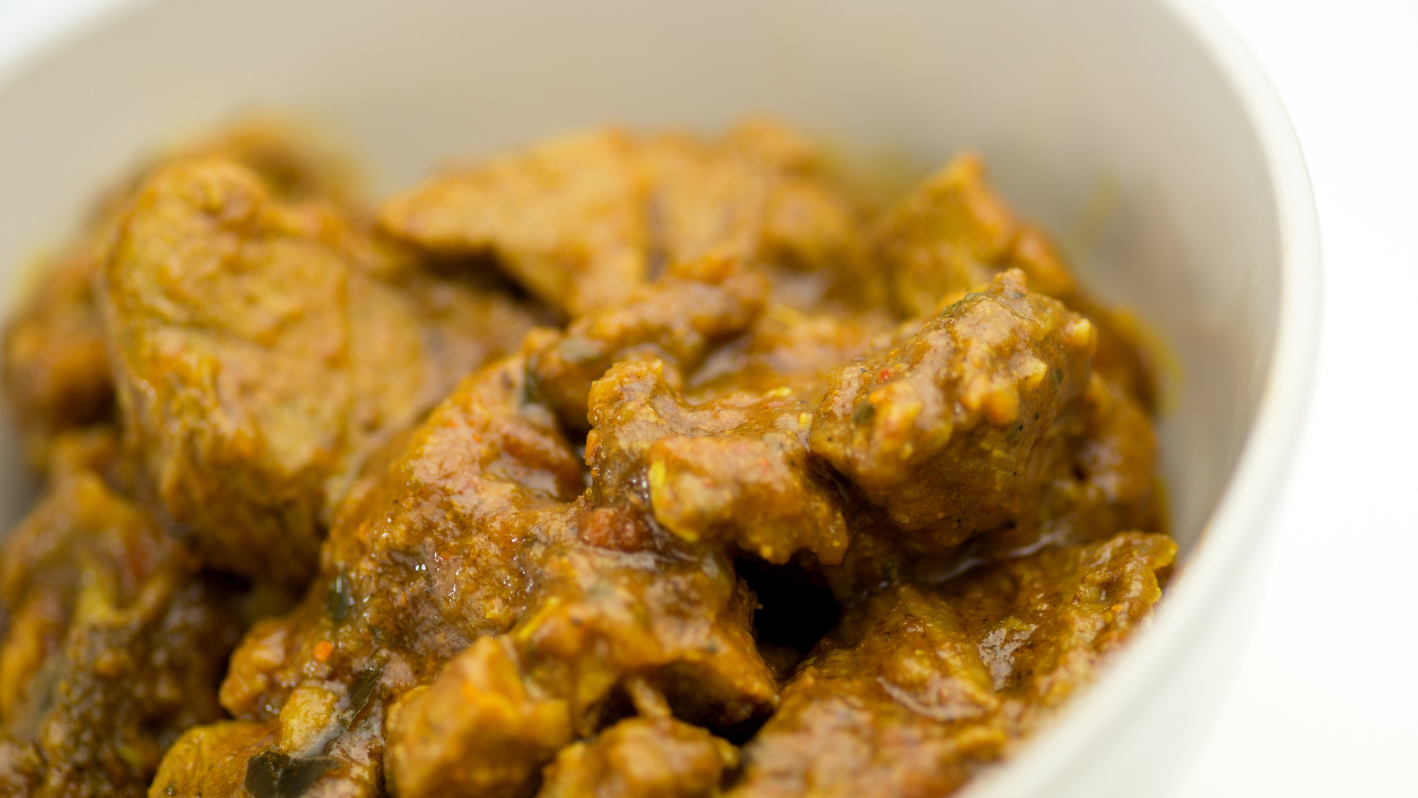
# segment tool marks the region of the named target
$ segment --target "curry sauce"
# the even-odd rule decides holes
[[[8,322],[0,367],[9,408],[46,487],[29,516],[8,536],[0,569],[0,795],[477,798],[922,798],[945,795],[1010,755],[1146,623],[1175,552],[1160,507],[1150,359],[1123,316],[1087,295],[1043,231],[1020,218],[988,185],[980,157],[964,152],[892,205],[875,208],[838,177],[810,139],[773,121],[748,120],[718,138],[609,128],[573,133],[444,173],[373,206],[360,201],[327,155],[269,126],[236,127],[149,164],[105,201],[88,229]]]

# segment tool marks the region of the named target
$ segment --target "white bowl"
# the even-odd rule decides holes
[[[542,134],[609,120],[718,128],[747,111],[768,110],[857,152],[894,153],[922,166],[941,162],[962,145],[982,149],[1005,196],[1059,235],[1088,283],[1108,297],[1128,301],[1157,328],[1176,356],[1181,377],[1161,433],[1174,529],[1185,556],[1154,623],[1085,696],[1013,761],[972,785],[971,797],[1162,795],[1178,785],[1213,720],[1243,646],[1263,571],[1257,567],[1310,391],[1318,315],[1318,243],[1306,170],[1282,107],[1258,69],[1208,9],[1180,0],[1004,0],[847,3],[800,0],[460,2],[456,0],[133,0],[111,4],[0,67],[0,271],[12,297],[27,258],[74,227],[96,188],[152,147],[254,107],[295,109],[334,129],[371,165],[378,190],[409,183],[449,154],[486,152]],[[0,516],[18,517],[28,496],[14,446],[2,438]]]

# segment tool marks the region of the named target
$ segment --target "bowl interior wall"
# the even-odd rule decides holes
[[[1226,79],[1161,3],[1120,0],[828,3],[799,0],[726,0],[689,4],[641,0],[478,2],[451,0],[148,0],[70,35],[0,78],[0,280],[12,302],[37,255],[64,239],[99,186],[156,146],[250,110],[289,110],[310,118],[370,166],[372,187],[381,191],[408,184],[453,155],[473,157],[556,131],[609,121],[718,130],[745,112],[769,111],[826,138],[850,157],[922,174],[965,145],[983,151],[1005,196],[1055,233],[1088,283],[1105,296],[1129,303],[1164,339],[1175,361],[1162,435],[1174,533],[1192,548],[1224,488],[1257,407],[1276,327],[1280,264],[1276,214],[1260,142]],[[8,439],[0,439],[0,515],[18,518],[32,488]]]

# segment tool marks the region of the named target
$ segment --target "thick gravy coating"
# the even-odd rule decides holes
[[[8,321],[0,367],[6,401],[45,489],[29,515],[5,540],[0,569],[0,795],[252,798],[924,798],[945,795],[1008,755],[1061,707],[1149,617],[1175,553],[1160,509],[1151,364],[1129,317],[1090,298],[1048,239],[990,189],[979,156],[963,153],[886,208],[865,202],[802,134],[769,120],[748,120],[718,138],[607,128],[568,134],[435,177],[372,206],[358,199],[341,164],[269,124],[233,127],[149,164],[100,202],[91,224]]]

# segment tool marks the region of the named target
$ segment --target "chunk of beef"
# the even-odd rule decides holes
[[[538,575],[537,598],[520,623],[504,638],[481,641],[458,658],[425,691],[410,693],[396,706],[389,725],[391,779],[401,797],[416,798],[460,791],[492,796],[525,794],[542,766],[574,738],[592,735],[605,723],[616,698],[636,683],[662,694],[677,715],[724,729],[765,713],[776,696],[776,684],[754,646],[750,630],[753,598],[721,556],[676,545],[672,539],[658,539],[639,514],[609,508],[596,510],[579,522],[578,537],[549,554]]]
[[[105,421],[112,416],[113,392],[103,334],[91,286],[97,263],[82,246],[50,268],[35,291],[9,320],[5,331],[1,369],[5,396],[12,414],[23,431],[30,463],[43,470],[56,434]]]
[[[646,278],[650,230],[644,208],[650,187],[638,163],[637,143],[624,131],[607,129],[553,139],[522,153],[499,157],[479,167],[446,175],[388,201],[380,213],[384,228],[428,250],[445,255],[490,254],[527,289],[569,317],[618,302]]]
[[[737,766],[738,756],[733,746],[703,729],[665,717],[635,717],[618,722],[592,739],[566,747],[547,768],[538,798],[713,798],[718,795],[724,772]]]
[[[983,159],[969,151],[958,156],[882,215],[869,232],[871,253],[890,274],[893,303],[905,315],[927,317],[933,315],[944,298],[962,295],[1010,267],[1024,270],[1034,291],[1058,298],[1074,294],[1074,280],[1038,231],[1019,222],[1010,208],[986,183]]]
[[[576,320],[562,333],[545,332],[537,342],[529,363],[536,391],[556,409],[564,425],[579,432],[589,429],[587,399],[593,381],[600,379],[615,361],[655,358],[667,363],[666,377],[677,385],[712,351],[712,347],[747,330],[763,309],[767,287],[760,276],[744,271],[735,261],[708,258],[678,267],[652,284],[635,289],[624,302],[590,313]]]
[[[818,798],[872,795],[887,798],[924,798],[949,794],[982,768],[1009,754],[1017,742],[1051,716],[1069,696],[1094,679],[1108,657],[1150,617],[1151,608],[1160,595],[1156,572],[1170,564],[1176,545],[1161,535],[1127,533],[1091,546],[1052,549],[965,575],[936,589],[901,584],[878,593],[847,611],[840,628],[820,644],[785,689],[780,709],[743,751],[745,768],[732,798]]]
[[[476,640],[506,632],[521,617],[530,598],[536,563],[548,542],[564,532],[569,502],[583,486],[581,468],[546,408],[525,402],[525,360],[515,356],[471,374],[407,439],[399,440],[371,464],[346,501],[325,546],[322,571],[295,613],[258,624],[240,646],[221,692],[223,704],[238,717],[261,725],[272,739],[261,752],[214,754],[214,748],[236,744],[217,732],[194,732],[194,745],[176,749],[163,767],[193,783],[239,792],[246,765],[210,773],[206,762],[286,757],[297,763],[328,757],[338,763],[317,774],[318,789],[374,796],[383,777],[385,712],[389,704],[414,687],[433,681],[449,662]]]
[[[868,234],[867,258],[888,272],[893,305],[904,315],[925,318],[935,315],[942,308],[1005,270],[1019,268],[1027,277],[1031,290],[1060,300],[1071,309],[1089,317],[1097,328],[1098,340],[1095,367],[1152,408],[1156,397],[1153,359],[1131,314],[1104,306],[1082,289],[1043,230],[1020,219],[986,182],[984,162],[977,154],[965,151],[877,219]]]
[[[125,434],[171,519],[187,527],[207,564],[251,577],[299,586],[310,578],[325,521],[365,456],[388,435],[405,427],[443,394],[454,379],[505,346],[530,320],[505,300],[480,296],[474,289],[440,285],[355,229],[332,204],[282,202],[254,173],[229,160],[214,158],[174,162],[148,181],[119,225],[102,272],[102,297]],[[430,313],[423,299],[440,296],[446,307]]]
[[[1151,421],[1136,398],[1095,371],[1073,417],[1059,424],[1066,439],[1066,456],[1060,459],[1040,498],[1013,528],[1001,529],[973,539],[936,567],[956,568],[974,563],[992,562],[1054,545],[1074,545],[1102,540],[1127,529],[1166,530],[1156,475],[1157,443]]]
[[[684,541],[720,546],[732,545],[771,562],[783,563],[799,550],[811,551],[822,562],[840,562],[849,540],[841,497],[823,469],[809,455],[807,445],[812,405],[786,387],[761,396],[735,394],[723,400],[691,406],[665,382],[659,361],[618,364],[593,388],[591,402],[594,428],[588,440],[587,455],[598,500],[608,502],[621,493],[645,497],[656,520]]]
[[[444,257],[490,257],[521,284],[570,318],[619,305],[639,286],[676,264],[716,258],[758,263],[774,272],[818,273],[816,279],[783,275],[784,296],[817,303],[835,290],[836,298],[861,303],[860,286],[875,285],[857,254],[858,213],[851,203],[822,176],[818,156],[802,138],[773,123],[758,120],[713,143],[677,132],[642,138],[613,127],[548,140],[515,154],[437,177],[389,201],[380,212],[381,226],[395,236]]]
[[[541,766],[572,739],[570,714],[565,700],[545,696],[524,678],[509,640],[482,639],[449,663],[442,676],[431,685],[410,691],[394,707],[390,717],[388,766],[391,782],[400,796],[476,795],[491,798],[515,798],[526,793],[526,788]]]
[[[222,717],[215,689],[242,626],[234,589],[197,576],[195,559],[165,533],[150,515],[115,493],[96,469],[113,458],[117,445],[109,432],[97,431],[60,435],[54,449],[55,469],[44,497],[7,541],[0,565],[0,601],[8,618],[0,643],[0,727],[9,739],[7,755],[26,765],[33,796],[143,796],[164,752],[185,728]]]
[[[859,489],[865,498],[882,509],[911,547],[926,553],[941,552],[987,530],[1016,523],[1031,507],[1061,454],[1060,436],[1051,431],[1056,419],[1069,411],[1087,386],[1096,333],[1090,323],[1053,300],[1026,291],[1022,274],[1012,270],[995,279],[984,293],[966,296],[904,343],[832,371],[828,393],[812,419],[811,446]]]
[[[113,390],[98,302],[92,287],[101,264],[97,252],[121,214],[123,207],[145,175],[158,167],[154,165],[108,193],[93,211],[93,217],[63,255],[47,266],[37,286],[8,321],[5,329],[0,376],[9,410],[24,435],[30,460],[41,471],[46,465],[53,436],[68,430],[111,420],[113,413]],[[189,144],[159,161],[202,154],[230,157],[256,172],[282,197],[346,197],[349,192],[344,167],[333,158],[293,136],[290,131],[270,122],[248,121]]]

